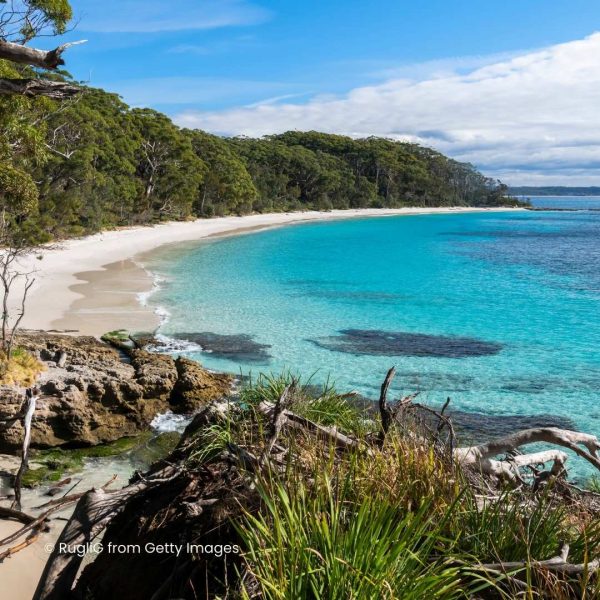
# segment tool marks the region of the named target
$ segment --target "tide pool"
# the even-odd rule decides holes
[[[388,368],[396,365],[395,395],[421,391],[421,401],[440,406],[449,395],[454,409],[498,417],[517,415],[552,417],[551,422],[571,424],[582,430],[600,435],[600,212],[586,210],[574,212],[509,212],[391,217],[305,224],[170,248],[157,253],[146,266],[162,278],[161,288],[150,300],[169,314],[159,333],[186,341],[185,352],[211,369],[255,374],[289,369],[319,383],[329,379],[344,391],[352,389],[374,399]]]

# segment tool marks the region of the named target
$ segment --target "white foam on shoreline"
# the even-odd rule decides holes
[[[134,260],[135,264],[141,268],[148,276],[152,281],[152,287],[148,290],[139,293],[135,296],[138,302],[142,307],[152,307],[150,301],[151,297],[161,290],[167,278],[149,269],[141,262],[137,260]],[[163,325],[167,323],[171,315],[169,311],[162,305],[154,305],[153,312],[159,317],[159,324],[156,329],[156,333]],[[159,349],[155,348],[154,351],[160,351]]]
[[[198,352],[209,352],[197,343],[186,340],[173,338],[160,333],[157,333],[154,337],[160,343],[155,345],[150,345],[146,348],[150,351],[165,354],[167,354]]]
[[[191,417],[187,415],[176,414],[171,411],[166,411],[165,413],[161,413],[156,415],[150,424],[151,428],[158,433],[175,432],[182,433],[191,421]]]

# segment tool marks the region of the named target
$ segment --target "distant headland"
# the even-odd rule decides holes
[[[511,196],[574,196],[600,196],[600,186],[578,187],[556,186],[512,186],[508,191]]]

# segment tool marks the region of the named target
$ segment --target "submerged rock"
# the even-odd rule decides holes
[[[268,363],[271,357],[267,351],[271,346],[266,344],[262,344],[254,340],[253,336],[246,334],[238,334],[228,335],[209,332],[201,332],[199,333],[180,333],[174,334],[175,338],[197,344],[204,351],[209,352],[218,357],[225,358],[234,361],[249,363],[259,363],[264,364]]]
[[[110,442],[146,430],[155,416],[168,410],[182,412],[194,410],[204,398],[212,399],[229,395],[232,380],[227,376],[215,377],[196,364],[181,370],[183,377],[175,392],[180,373],[173,358],[136,349],[130,351],[129,356],[92,337],[80,337],[32,332],[19,335],[18,344],[38,357],[47,367],[37,382],[41,392],[32,423],[31,447],[44,448],[64,445],[87,446]],[[0,388],[0,452],[13,452],[22,446],[23,430],[20,418],[23,394],[11,385]],[[197,393],[193,388],[195,382],[201,383],[201,389]]]
[[[416,356],[446,358],[461,358],[494,355],[500,352],[503,348],[502,344],[467,337],[436,335],[402,332],[392,332],[377,330],[346,329],[339,331],[340,335],[320,338],[309,341],[320,347],[328,350],[359,355],[390,356]]]

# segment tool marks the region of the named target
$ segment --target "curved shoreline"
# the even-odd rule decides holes
[[[69,240],[29,258],[23,266],[28,270],[37,270],[37,280],[30,293],[26,314],[21,326],[29,329],[60,330],[98,336],[108,331],[120,328],[137,331],[153,331],[161,322],[152,308],[143,304],[140,299],[152,291],[156,281],[143,266],[145,257],[162,247],[219,236],[240,235],[291,224],[357,218],[459,213],[520,211],[524,209],[502,208],[440,207],[432,208],[415,207],[397,209],[364,209],[263,214],[168,223],[152,226],[142,226],[103,232],[79,239]]]

